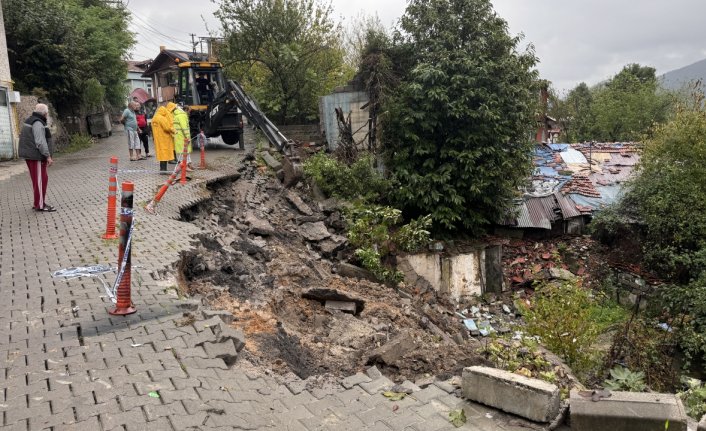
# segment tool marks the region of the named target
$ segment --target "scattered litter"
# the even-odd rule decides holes
[[[136,347],[140,347],[144,345],[141,343],[134,343],[136,344],[131,344],[131,347],[135,348]]]
[[[493,415],[490,413],[486,413],[485,416],[486,418],[491,419],[493,418]]]
[[[105,273],[110,272],[114,272],[116,268],[105,265],[92,265],[94,266],[76,267],[72,267],[58,270],[51,273],[52,277],[62,277],[70,279],[72,278],[85,277],[83,276],[91,277]]]
[[[661,329],[668,332],[672,332],[673,328],[666,323],[659,323],[657,326]]]
[[[73,382],[61,380],[55,380],[55,382],[63,385],[68,385],[72,383]]]
[[[472,306],[471,309],[471,314],[476,315],[480,312],[480,309],[478,307],[474,306]]]
[[[466,319],[467,318],[464,314],[457,312],[455,312],[456,315],[463,319]],[[465,309],[464,312],[467,312]]]
[[[383,393],[383,395],[391,401],[399,401],[403,399],[407,396],[407,393],[403,392],[398,392],[388,391]]]
[[[159,393],[155,391],[152,391],[148,393],[148,396],[152,398],[160,398],[160,397]]]
[[[463,409],[456,409],[458,410],[454,410],[450,411],[449,415],[449,419],[453,426],[454,425],[457,429],[465,424],[467,420]]]
[[[483,337],[487,337],[491,333],[496,332],[494,328],[491,326],[490,322],[486,320],[486,321],[479,322],[477,325],[480,333]]]
[[[474,319],[465,319],[463,322],[467,329],[471,331],[478,331],[478,328],[476,324]]]

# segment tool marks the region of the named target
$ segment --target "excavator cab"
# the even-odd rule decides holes
[[[226,91],[226,82],[223,75],[221,63],[204,61],[193,61],[178,63],[178,79],[175,100],[188,109],[191,133],[193,137],[202,129],[208,138],[221,136],[225,144],[232,145],[238,143],[243,146],[242,135],[243,129],[242,112],[234,105],[224,107],[220,105]],[[221,111],[220,115],[212,115],[219,111]]]

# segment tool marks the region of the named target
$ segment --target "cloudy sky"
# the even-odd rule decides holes
[[[498,14],[507,20],[512,34],[525,33],[524,43],[533,43],[540,61],[538,68],[543,78],[548,79],[559,89],[568,89],[583,81],[593,85],[615,74],[626,64],[635,62],[655,67],[660,74],[706,58],[706,27],[703,23],[706,6],[704,0],[643,0],[632,2],[621,0],[492,0]],[[213,14],[217,6],[209,0],[172,0],[165,2],[150,0],[129,0],[128,7],[133,13],[132,29],[137,33],[138,44],[133,51],[134,60],[155,57],[161,44],[174,49],[189,49],[190,33],[206,37],[209,29],[217,32],[219,25]],[[384,24],[391,26],[404,11],[406,0],[332,0],[335,19],[345,22],[362,12],[369,15],[377,14]]]

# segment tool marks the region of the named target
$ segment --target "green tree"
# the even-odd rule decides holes
[[[331,19],[332,7],[323,5],[317,0],[220,0],[216,15],[221,22],[227,40],[226,48],[222,54],[224,62],[230,65],[229,72],[249,90],[262,105],[267,114],[275,116],[282,123],[309,121],[318,117],[318,97],[331,91],[333,87],[347,81],[352,75],[352,69],[346,68],[343,60],[344,50],[338,35],[341,30]]]
[[[511,209],[518,186],[527,178],[531,168],[532,133],[536,126],[537,74],[534,68],[537,60],[532,49],[518,53],[519,37],[509,36],[506,21],[497,16],[489,0],[411,0],[401,21],[401,43],[409,47],[406,51],[412,59],[412,67],[387,103],[386,122],[383,134],[386,165],[397,186],[393,198],[410,218],[431,213],[435,229],[449,231],[465,229],[478,234]]]
[[[633,64],[626,66],[608,82],[597,87],[593,92],[593,99],[591,113],[594,124],[593,131],[594,139],[609,141],[619,141],[640,140],[654,124],[665,121],[670,111],[671,96],[659,87],[654,68]]]
[[[60,114],[67,114],[80,108],[83,102],[103,92],[107,102],[116,105],[123,103],[125,92],[123,83],[126,75],[125,58],[134,41],[133,35],[127,30],[129,14],[122,4],[110,5],[100,0],[6,0],[2,2],[11,71],[18,90],[29,93],[35,89],[43,89],[49,98],[57,107]]]
[[[586,84],[582,82],[569,92],[566,98],[567,109],[571,118],[571,123],[570,134],[568,137],[568,142],[587,141],[593,139],[592,131],[594,122],[593,114],[592,110],[593,96],[590,90]]]

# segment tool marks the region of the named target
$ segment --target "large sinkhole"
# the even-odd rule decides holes
[[[254,364],[283,375],[292,373],[301,378],[322,375],[347,376],[376,364],[387,375],[399,380],[416,380],[460,374],[463,367],[485,362],[477,352],[480,343],[468,337],[452,343],[438,333],[457,334],[462,328],[447,307],[430,292],[423,292],[414,297],[403,296],[393,287],[367,280],[345,277],[337,273],[339,264],[350,259],[352,252],[346,241],[342,213],[333,201],[314,201],[303,184],[286,190],[276,178],[249,161],[239,178],[211,184],[212,198],[182,212],[182,219],[200,227],[205,232],[193,238],[194,247],[182,253],[179,268],[186,293],[201,298],[208,308],[230,311],[235,317],[233,325],[243,330],[246,336],[246,358]]]

